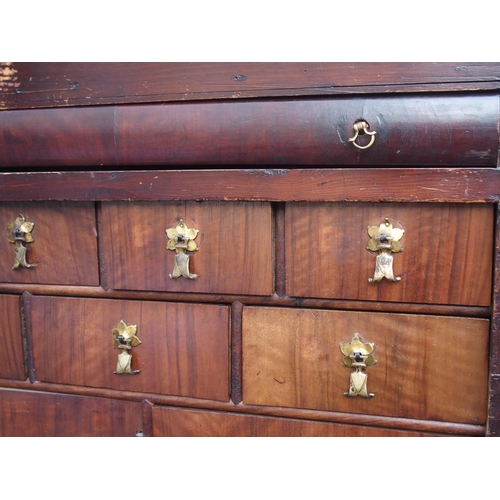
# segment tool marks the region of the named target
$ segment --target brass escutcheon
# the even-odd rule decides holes
[[[190,256],[188,252],[194,252],[198,250],[198,247],[195,240],[200,230],[189,228],[181,218],[176,226],[165,230],[168,240],[167,249],[176,252],[173,272],[168,276],[172,279],[176,279],[182,276],[189,279],[195,279],[199,276],[190,272],[189,265]]]
[[[395,277],[393,271],[393,257],[392,253],[396,253],[404,251],[399,241],[403,237],[404,229],[394,227],[390,219],[386,217],[380,225],[368,226],[367,230],[370,237],[367,247],[368,251],[378,252],[376,259],[374,277],[367,280],[370,282],[380,282],[384,277],[389,280],[397,282],[402,279],[399,277]]]
[[[113,329],[111,332],[113,339],[113,348],[122,350],[118,356],[117,367],[115,374],[136,374],[140,372],[140,370],[132,370],[132,356],[129,351],[142,343],[136,335],[137,331],[137,325],[131,325],[127,326],[123,320],[120,320],[118,327]]]
[[[23,214],[19,214],[16,219],[7,225],[8,239],[9,242],[15,244],[15,260],[12,269],[16,270],[21,267],[31,268],[36,266],[36,264],[29,264],[26,259],[27,248],[25,245],[33,242],[34,240],[32,234],[31,234],[35,224],[26,220]]]
[[[354,123],[353,128],[356,134],[352,138],[348,138],[349,142],[352,142],[355,147],[362,150],[370,148],[373,144],[375,140],[376,131],[370,132],[369,129],[369,124],[363,120],[359,120]],[[366,134],[371,136],[370,142],[365,146],[360,145],[355,142],[359,135],[363,135],[361,134]]]
[[[358,333],[355,333],[349,343],[346,342],[340,343],[340,350],[344,356],[343,361],[344,366],[356,369],[350,375],[349,391],[343,394],[349,397],[361,396],[366,398],[373,397],[374,393],[369,393],[367,387],[367,376],[365,372],[366,367],[374,365],[377,361],[372,353],[375,348],[375,344],[371,343],[363,343],[360,338]]]

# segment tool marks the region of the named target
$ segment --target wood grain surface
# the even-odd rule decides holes
[[[27,376],[24,360],[24,355],[22,334],[20,297],[13,295],[0,295],[0,309],[1,313],[0,320],[0,337],[2,340],[2,349],[0,349],[0,378],[9,379],[25,380]]]
[[[78,386],[108,388],[117,390],[169,394],[227,401],[229,397],[229,314],[227,306],[203,305],[162,302],[109,300],[30,296],[29,303],[35,374],[36,380]],[[113,348],[111,330],[117,327],[121,319],[128,325],[137,325],[137,336],[143,342],[132,350],[132,369],[142,371],[134,375],[115,375],[119,350]]]
[[[491,303],[492,287],[492,260],[494,205],[422,203],[412,204],[287,203],[286,207],[285,228],[286,291],[289,296],[351,299],[377,301],[487,306]],[[368,226],[381,224],[386,216],[405,231],[400,242],[403,248],[402,252],[392,254],[394,274],[402,279],[396,282],[385,279],[374,284],[367,281],[374,276],[376,253],[366,250],[370,237],[367,231]]]
[[[0,389],[0,436],[7,437],[132,437],[143,428],[141,408],[141,403],[111,399],[4,389]]]
[[[102,203],[102,246],[107,273],[107,284],[109,288],[118,289],[262,295],[271,295],[273,291],[273,241],[271,208],[269,203],[213,202],[131,203]],[[190,255],[190,272],[198,275],[197,279],[180,278],[174,279],[168,278],[174,268],[175,251],[167,250],[166,229],[174,227],[182,218],[188,227],[200,230],[195,242],[199,249]]]
[[[100,63],[78,62],[15,62],[11,63],[0,63],[3,79],[1,83],[0,108],[15,109],[40,107],[109,104],[118,102],[131,103],[224,98],[236,98],[263,96],[289,96],[315,94],[386,92],[424,91],[429,88],[436,90],[498,89],[500,82],[500,64],[493,62],[298,62],[209,62],[205,63],[131,62],[104,62]]]
[[[2,262],[0,266],[0,281],[10,283],[27,283],[99,286],[97,239],[97,226],[94,203],[72,203],[52,201],[38,202],[25,201],[17,203],[0,202],[0,224],[5,228],[22,213],[28,221],[35,223],[32,233],[34,242],[27,244],[27,263],[36,263],[36,267],[28,268],[23,267],[13,270],[15,245],[9,242],[5,231],[0,239],[0,251]]]
[[[304,408],[376,415],[480,424],[485,424],[488,398],[488,358],[489,320],[417,315],[289,309],[279,308],[245,307],[243,313],[243,400],[244,404]],[[347,397],[351,369],[343,365],[343,357],[339,346],[341,342],[350,342],[355,333],[359,333],[362,341],[376,344],[374,355],[378,363],[367,368],[368,391],[375,394],[373,398]]]
[[[427,96],[307,98],[292,100],[255,100],[152,105],[5,111],[0,113],[0,166],[11,168],[152,166],[179,165],[226,165],[329,166],[333,165],[436,166],[496,166],[498,157],[498,135],[499,101],[496,95],[465,95],[453,96],[425,95]],[[349,139],[354,136],[354,123],[364,119],[376,133],[374,145],[364,150],[357,149]],[[365,145],[368,141],[366,133],[357,139],[357,144]]]
[[[409,431],[354,425],[319,422],[308,420],[291,419],[261,416],[255,416],[209,411],[181,409],[157,406],[152,407],[152,422],[153,436],[176,437],[406,437],[432,435],[422,432]]]

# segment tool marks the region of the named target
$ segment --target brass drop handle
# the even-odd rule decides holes
[[[369,129],[369,125],[366,121],[362,120],[354,123],[353,128],[355,132],[354,136],[348,139],[356,148],[364,150],[370,148],[373,144],[375,140],[376,131],[371,132],[367,129]],[[360,145],[355,142],[359,135],[366,134],[371,136],[370,142],[365,146]]]
[[[350,342],[346,342],[340,343],[340,350],[344,356],[343,361],[344,366],[355,369],[350,375],[349,391],[343,394],[349,397],[354,397],[358,396],[368,398],[373,397],[374,393],[369,393],[367,387],[367,376],[365,372],[366,367],[374,365],[378,362],[372,354],[375,348],[375,343],[363,343],[358,333],[355,333]]]
[[[32,234],[34,223],[26,220],[23,214],[19,214],[15,220],[8,224],[7,229],[9,242],[15,245],[14,251],[15,253],[15,260],[12,269],[17,270],[19,267],[32,268],[37,264],[27,263],[27,249],[26,245],[32,243],[34,240]]]
[[[137,325],[128,325],[121,319],[117,328],[114,328],[111,332],[113,339],[113,348],[122,350],[118,356],[117,367],[115,374],[136,374],[140,372],[140,370],[132,370],[132,356],[130,352],[132,348],[137,346],[142,343],[136,335],[137,331]]]
[[[190,255],[188,252],[192,253],[198,250],[198,247],[195,240],[199,232],[198,229],[189,228],[181,218],[176,226],[165,230],[166,236],[168,240],[167,249],[176,252],[173,272],[168,276],[172,279],[176,279],[182,276],[189,279],[197,279],[198,275],[190,272],[189,267]]]

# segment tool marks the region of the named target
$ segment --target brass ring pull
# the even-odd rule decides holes
[[[354,123],[353,128],[355,133],[354,137],[347,139],[354,144],[353,145],[359,149],[366,149],[370,148],[373,144],[375,140],[376,131],[370,132],[368,130],[370,125],[365,121],[359,121]],[[359,134],[366,134],[371,136],[370,142],[365,146],[360,145],[355,142]]]

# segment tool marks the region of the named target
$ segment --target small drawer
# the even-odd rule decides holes
[[[198,410],[190,410],[168,407],[154,406],[152,410],[152,422],[153,436],[158,437],[370,437],[425,436],[425,433],[411,431],[383,429],[365,426],[330,423],[307,420],[261,416]]]
[[[286,207],[286,293],[290,296],[340,299],[480,306],[487,306],[491,303],[494,208],[493,204],[392,203],[289,203]],[[399,232],[398,248],[394,247],[387,252],[392,261],[393,278],[400,281],[393,281],[389,272],[375,274],[377,262],[386,257],[381,250],[367,248],[371,239],[368,226],[379,227],[387,218],[394,229],[403,229],[403,233]]]
[[[94,203],[72,202],[57,202],[10,202],[0,203],[0,222],[5,229],[0,240],[0,254],[2,255],[0,267],[0,282],[34,284],[78,285],[99,286],[96,216]],[[13,232],[19,233],[16,237],[12,238]]]
[[[156,393],[227,401],[229,397],[229,310],[226,306],[119,300],[30,296],[28,302],[36,380],[54,383],[148,393]],[[117,358],[125,351],[116,347],[111,331],[118,328],[122,320],[128,326],[137,326],[136,337],[142,342],[126,351],[131,355],[131,371],[141,370],[137,373],[126,373],[117,374],[119,361],[124,368],[123,358]]]
[[[0,322],[0,337],[2,340],[2,347],[0,350],[0,378],[20,380],[25,380],[27,376],[24,361],[24,357],[22,337],[22,330],[20,308],[20,297],[11,295],[0,295],[0,309],[1,313]]]
[[[5,437],[129,437],[136,436],[137,432],[143,430],[141,403],[137,402],[101,398],[4,389],[0,389],[0,436]]]
[[[108,287],[113,289],[263,295],[273,294],[273,245],[271,207],[269,203],[158,202],[145,203],[118,202],[102,204],[103,242]],[[182,219],[187,230],[198,230],[193,240],[186,244],[187,249],[174,249],[176,241],[169,242],[168,229],[177,234],[177,238],[183,238],[175,230]],[[182,257],[189,258],[185,273],[175,276],[176,263],[180,251]]]
[[[253,307],[246,307],[243,316],[243,402],[247,404],[298,408],[483,425],[486,419],[488,396],[488,354],[489,320],[419,315]],[[359,336],[360,342],[376,344],[372,355],[377,361],[364,369],[366,393],[374,397],[345,397],[351,386],[351,375],[356,368],[344,365],[344,355],[339,347],[341,343],[352,343],[355,333]]]

